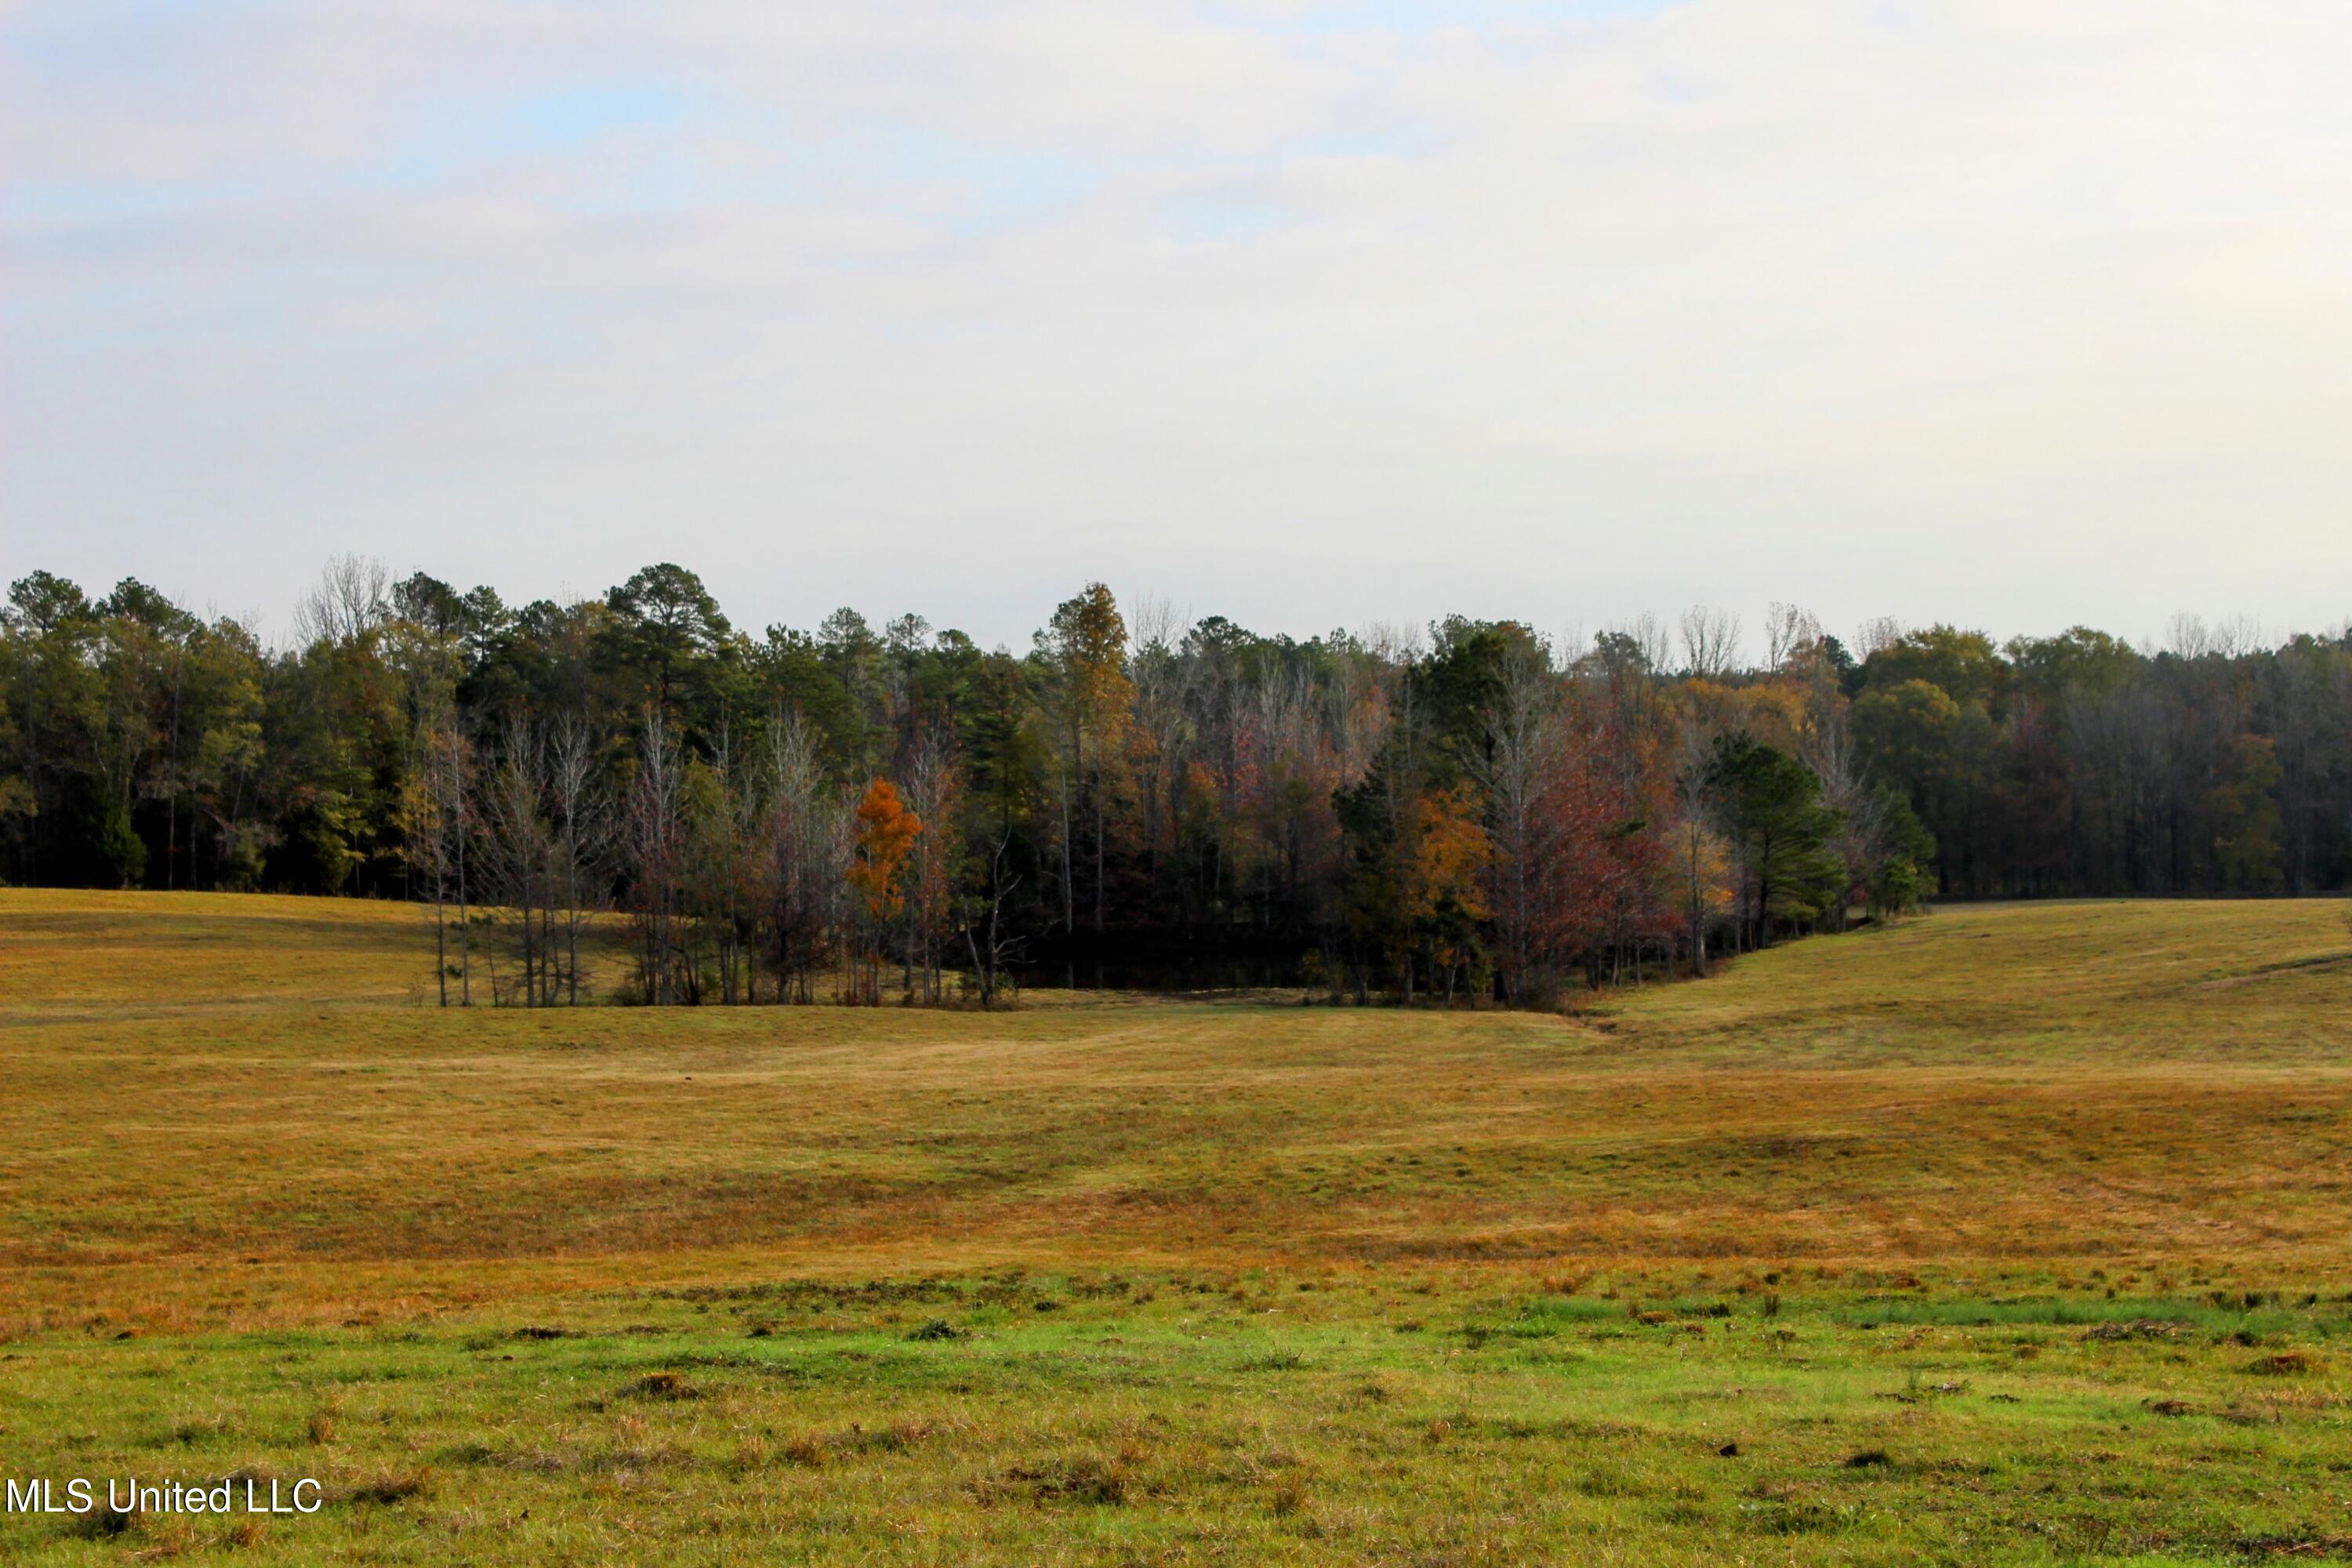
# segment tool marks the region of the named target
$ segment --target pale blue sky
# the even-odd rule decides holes
[[[594,593],[653,558],[695,566],[744,624],[908,609],[1014,643],[1085,578],[1291,632],[1464,612],[1590,627],[1644,610],[1808,603],[1836,629],[1877,614],[2039,631],[2084,618],[2139,637],[2181,608],[2316,626],[2352,613],[2352,465],[2338,426],[2352,366],[2352,10],[2328,0],[1471,0],[1449,6],[1397,0],[873,0],[867,4],[16,0],[0,13],[0,574],[47,565],[101,587],[124,574],[274,626],[326,554],[352,550],[514,594]]]

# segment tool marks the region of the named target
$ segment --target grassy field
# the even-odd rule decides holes
[[[225,1553],[250,1562],[1783,1563],[2249,1561],[2352,1553],[2352,938],[2340,902],[2058,904],[1952,910],[1895,928],[1800,943],[1571,1017],[1047,997],[1010,1014],[807,1009],[445,1012],[429,1006],[430,932],[410,908],[264,898],[0,892],[0,1476],[318,1479],[329,1505],[307,1519],[0,1517],[0,1557],[69,1563]]]

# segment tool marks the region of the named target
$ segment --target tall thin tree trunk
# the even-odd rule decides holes
[[[470,976],[470,918],[467,873],[466,842],[461,817],[457,832],[457,882],[460,936],[461,969],[461,1005],[471,1007]]]

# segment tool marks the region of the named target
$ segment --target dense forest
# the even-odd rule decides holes
[[[441,935],[445,1001],[551,1005],[585,1001],[580,938],[595,925],[634,955],[624,999],[653,1003],[994,999],[1007,982],[1135,985],[1305,984],[1334,998],[1548,1003],[1570,986],[1612,984],[1943,897],[2140,893],[2252,895],[2342,889],[2352,875],[2352,633],[2270,645],[2181,620],[2160,652],[2086,629],[1998,645],[1979,631],[1875,624],[1849,647],[1795,608],[1773,606],[1753,660],[1731,616],[1694,609],[1671,629],[1645,617],[1564,647],[1516,623],[1447,619],[1417,635],[1261,637],[1215,616],[1190,625],[1088,585],[1018,653],[906,616],[878,627],[845,608],[814,629],[737,630],[692,572],[655,564],[596,600],[509,606],[498,595],[346,557],[331,563],[278,649],[233,619],[203,620],[134,580],[99,599],[45,572],[15,582],[0,620],[0,870],[22,884],[289,890],[418,900]]]

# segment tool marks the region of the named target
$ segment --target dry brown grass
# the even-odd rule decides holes
[[[1036,1007],[1008,1015],[824,1009],[445,1011],[421,1005],[430,931],[404,906],[291,900],[0,892],[0,1189],[8,1193],[0,1318],[32,1326],[94,1315],[150,1328],[366,1319],[465,1300],[765,1272],[881,1274],[1016,1262],[1513,1262],[1559,1258],[1918,1263],[1984,1258],[2122,1259],[2149,1269],[2222,1257],[2312,1275],[2346,1261],[2352,1182],[2333,1156],[2352,1127],[2344,929],[2332,904],[2023,906],[1950,911],[1895,930],[1800,944],[1738,963],[1719,980],[1642,993],[1583,1018],[1226,1004]]]

